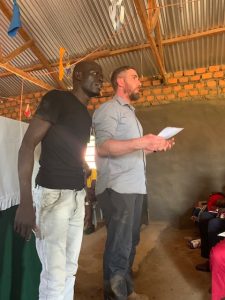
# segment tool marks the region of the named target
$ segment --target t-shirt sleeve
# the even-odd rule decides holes
[[[46,121],[48,121],[53,124],[55,124],[57,121],[61,110],[60,91],[54,90],[45,94],[42,99],[35,113],[35,116]]]
[[[95,137],[96,145],[98,145],[110,139],[113,139],[115,135],[118,124],[118,117],[119,119],[118,113],[115,106],[110,103],[110,104],[107,103],[106,105],[102,105],[99,109],[96,110],[93,116],[93,128],[95,133]]]

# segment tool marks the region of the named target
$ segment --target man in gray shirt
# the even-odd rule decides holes
[[[131,100],[137,100],[139,97],[139,92],[141,85],[136,70],[128,65],[117,69],[112,73],[111,82],[115,91],[115,95],[112,100],[104,104],[96,110],[93,116],[93,125],[96,136],[97,153],[96,158],[97,169],[98,173],[96,187],[97,198],[105,219],[107,228],[107,238],[106,242],[103,262],[104,282],[104,300],[110,300],[114,299],[121,300],[148,300],[147,296],[135,293],[131,276],[131,270],[140,236],[141,215],[142,209],[143,197],[146,192],[145,165],[145,154],[157,151],[168,150],[173,146],[174,140],[166,140],[161,137],[150,134],[143,136],[142,127],[135,114],[134,108],[131,104]]]

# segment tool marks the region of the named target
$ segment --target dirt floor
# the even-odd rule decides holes
[[[210,273],[199,272],[195,270],[195,265],[204,261],[200,256],[200,249],[190,249],[187,245],[188,237],[197,238],[197,229],[193,228],[182,230],[172,227],[166,223],[155,222],[142,228],[141,235],[141,241],[137,253],[134,265],[135,287],[136,291],[148,295],[150,300],[208,300],[211,298],[208,291],[210,287]],[[75,296],[75,300],[102,300],[102,257],[106,233],[105,228],[103,227],[92,234],[84,237],[83,244],[79,261],[79,267],[76,281]]]

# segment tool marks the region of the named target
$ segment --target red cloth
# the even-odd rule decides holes
[[[207,207],[208,211],[212,211],[215,210],[217,200],[222,199],[225,197],[221,194],[219,193],[215,193],[211,195],[210,195],[207,203]]]
[[[212,300],[220,300],[225,297],[225,240],[223,240],[213,247],[210,254],[210,261],[212,277]]]

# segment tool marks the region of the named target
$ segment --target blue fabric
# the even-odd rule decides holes
[[[16,36],[17,32],[21,26],[20,13],[19,7],[16,1],[17,0],[14,0],[13,10],[13,14],[12,19],[8,30],[8,34],[11,38],[12,37]]]
[[[143,196],[142,194],[120,194],[111,189],[106,189],[102,194],[97,195],[97,199],[100,207],[101,207],[106,224],[107,230],[107,237],[104,254],[103,262],[104,284],[104,300],[126,300],[128,296],[133,292],[133,281],[131,275],[133,263],[136,251],[136,246],[139,244]]]

